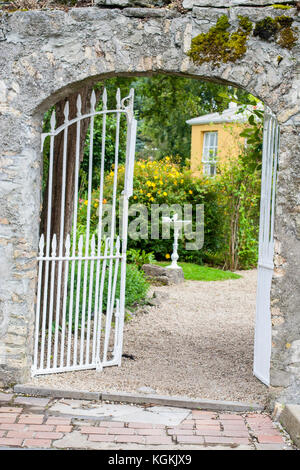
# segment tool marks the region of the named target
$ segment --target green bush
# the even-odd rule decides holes
[[[134,265],[132,264],[127,264],[126,284],[125,305],[129,307],[133,305],[134,303],[143,301],[147,294],[149,288],[149,284],[145,278],[145,274]]]
[[[240,269],[249,269],[257,266],[258,256],[259,223],[262,159],[263,129],[263,111],[255,108],[248,119],[248,125],[239,135],[247,139],[247,147],[241,148],[238,158],[229,158],[224,165],[219,168],[219,174],[216,179],[216,184],[218,188],[219,204],[224,214],[223,227],[223,247],[218,254],[222,261],[223,267],[233,270]]]
[[[226,163],[217,179],[219,186],[219,203],[223,210],[224,217],[223,222],[223,246],[219,253],[224,268],[232,270],[241,269],[249,269],[257,265],[258,255],[259,210],[260,196],[260,186],[261,170],[258,168],[250,172],[247,164],[245,164],[244,156],[240,156],[238,159],[232,160]]]
[[[183,208],[184,203],[190,204],[194,207],[198,204],[204,204],[205,221],[204,226],[204,245],[202,249],[193,251],[186,249],[186,243],[190,241],[183,237],[179,242],[179,255],[181,260],[191,261],[201,264],[203,260],[203,253],[208,250],[215,251],[220,249],[222,240],[221,234],[222,214],[218,202],[215,180],[205,177],[199,178],[193,177],[189,169],[171,161],[170,157],[157,161],[139,161],[135,163],[133,195],[129,203],[143,204],[148,208],[149,214],[147,225],[148,238],[128,239],[128,249],[141,250],[147,253],[153,253],[157,260],[169,259],[173,249],[173,234],[171,228],[171,235],[169,239],[151,239],[151,225],[150,212],[152,204],[166,204],[175,207],[174,213],[177,205]],[[105,176],[104,193],[104,202],[111,203],[114,174],[114,168]],[[97,211],[99,190],[93,192],[91,221],[92,225],[92,231],[96,231],[98,222]],[[123,191],[125,167],[120,164],[118,171],[117,199]],[[86,201],[82,199],[79,214],[80,223],[84,224],[86,217]],[[136,218],[136,214],[129,213],[129,225]],[[195,230],[196,218],[194,210],[193,215],[193,230]],[[161,217],[160,219],[160,235],[161,233]]]
[[[127,264],[126,271],[126,281],[125,302],[125,306],[129,307],[138,302],[142,302],[146,296],[149,288],[149,284],[146,279],[144,273],[138,269],[134,264]],[[81,319],[83,303],[83,298],[84,294],[83,290],[84,280],[84,261],[81,266],[80,280],[79,287],[80,291],[79,316],[79,327],[81,324]],[[109,261],[108,259],[104,284],[102,311],[104,315],[106,312],[108,292],[109,275],[108,271]],[[91,262],[87,261],[87,277],[86,287],[87,285],[85,308],[85,317],[87,318],[88,313],[89,291],[89,286],[91,270]],[[72,323],[74,326],[75,320],[75,304],[77,292],[78,262],[75,266],[73,306],[72,311]],[[91,311],[93,316],[95,303],[96,277],[96,271],[97,267],[95,261],[94,265],[92,294]],[[120,295],[120,268],[119,266],[116,289],[115,299],[118,299]],[[69,311],[70,295],[67,300],[67,312]],[[69,287],[71,284],[71,266],[69,272]],[[113,271],[112,280],[113,281],[114,272]],[[68,291],[70,294],[70,289]]]
[[[135,264],[139,269],[145,264],[152,264],[155,260],[154,254],[152,252],[148,253],[147,253],[143,250],[136,249],[130,248],[132,249],[127,250],[127,262]]]
[[[202,249],[194,250],[187,250],[188,241],[183,234],[179,241],[178,252],[180,261],[184,261],[199,264],[205,263],[231,270],[252,268],[257,264],[258,250],[259,212],[261,176],[262,127],[262,112],[256,109],[249,119],[248,125],[240,135],[247,138],[247,148],[241,148],[239,156],[233,158],[229,155],[224,165],[219,162],[217,175],[214,179],[205,176],[193,177],[189,169],[181,166],[169,157],[157,161],[141,160],[135,163],[133,190],[130,206],[137,203],[137,212],[129,211],[129,226],[139,217],[140,227],[144,227],[145,236],[140,232],[135,239],[128,238],[128,261],[135,264],[139,267],[146,262],[152,262],[151,253],[157,261],[169,259],[173,250],[173,232],[171,228],[169,239],[162,238],[161,213],[159,225],[159,239],[151,239],[151,206],[155,204],[173,206],[170,215],[176,212],[176,206],[183,209],[184,204],[191,204],[194,209],[197,204],[204,204],[204,243]],[[91,233],[96,233],[98,221],[99,189],[92,192]],[[104,185],[104,205],[111,202],[113,190],[114,167],[106,173]],[[78,231],[85,231],[87,200],[80,199]],[[117,200],[119,200],[124,187],[125,166],[121,164],[118,169],[117,182]],[[138,210],[139,203],[148,209],[148,220]],[[192,229],[196,226],[195,214],[193,210]],[[117,205],[117,224],[119,209]]]

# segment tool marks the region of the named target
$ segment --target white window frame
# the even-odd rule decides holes
[[[218,131],[209,131],[205,132],[204,131],[203,140],[202,160],[203,166],[203,174],[212,177],[216,175],[217,158],[218,144]]]

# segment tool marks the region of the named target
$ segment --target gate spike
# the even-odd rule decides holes
[[[43,257],[44,251],[44,234],[42,234],[40,238],[39,245],[39,256],[42,257]]]
[[[69,102],[68,100],[65,104],[64,111],[65,122],[67,122],[69,117]]]
[[[105,240],[105,250],[106,254],[109,246],[110,241],[110,237],[107,237]]]
[[[120,88],[117,89],[116,97],[117,109],[120,109],[121,103],[121,97]]]
[[[66,251],[66,256],[69,257],[70,253],[70,247],[71,245],[70,240],[70,236],[71,235],[67,234],[65,245]]]
[[[130,106],[132,111],[133,111],[134,101],[134,88],[131,88],[130,91],[129,95],[130,97]]]
[[[107,108],[107,92],[106,88],[104,88],[102,98],[103,106],[103,110],[106,110]]]
[[[116,243],[116,255],[119,255],[120,251],[120,238],[121,237],[117,236]]]
[[[77,116],[81,116],[81,112],[82,104],[81,96],[82,95],[78,94],[77,101],[76,100],[77,112]]]
[[[52,248],[52,256],[55,257],[56,255],[57,241],[56,234],[53,235],[53,236],[51,248]]]
[[[80,235],[79,241],[78,244],[78,248],[79,256],[83,255],[82,254],[83,244],[83,235]]]
[[[91,112],[93,113],[95,111],[96,99],[96,95],[94,90],[93,88],[91,95],[91,100],[90,98],[91,106]]]
[[[50,123],[51,127],[51,132],[54,132],[55,130],[56,120],[55,111],[54,109],[51,115]]]

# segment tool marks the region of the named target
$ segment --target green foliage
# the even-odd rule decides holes
[[[238,266],[250,266],[255,258],[254,253],[257,247],[255,230],[247,226],[249,214],[254,214],[258,201],[254,202],[253,212],[249,211],[249,203],[247,197],[250,181],[243,186],[243,179],[246,174],[246,166],[241,175],[241,157],[238,166],[233,162],[231,179],[229,169],[222,181],[219,176],[215,179],[205,177],[193,178],[185,162],[189,163],[190,145],[190,128],[186,124],[187,119],[213,111],[223,111],[233,99],[240,103],[252,103],[248,93],[229,87],[177,77],[159,75],[151,78],[121,78],[108,80],[97,85],[102,88],[104,84],[108,90],[109,108],[114,107],[116,90],[120,86],[122,98],[127,96],[131,87],[135,87],[135,112],[140,124],[138,132],[138,155],[152,159],[137,161],[135,166],[134,193],[130,203],[143,203],[150,209],[151,204],[183,205],[184,203],[197,204],[205,203],[205,231],[204,246],[202,250],[192,251],[186,249],[187,240],[182,239],[179,244],[180,259],[200,264],[204,261],[217,265],[233,266],[224,255],[229,243],[230,224],[222,220],[226,194],[230,204],[234,183],[239,186],[241,206],[238,213],[239,238],[238,247]],[[165,259],[172,253],[173,235],[171,229],[171,238],[155,240],[145,239],[129,240],[129,262],[138,266],[151,261],[151,252],[159,259]],[[247,162],[247,169],[255,176],[260,170],[260,159],[262,142],[261,133],[255,123],[262,117],[257,109],[244,134],[248,141]],[[101,120],[95,119],[95,126],[93,184],[91,214],[91,235],[97,232],[99,196],[99,177],[102,125]],[[114,172],[108,170],[113,166],[115,146],[115,118],[109,116],[107,120],[106,167],[104,203],[110,202]],[[81,167],[78,233],[84,235],[86,230],[87,202],[87,185],[89,134]],[[121,165],[118,177],[118,197],[123,189],[124,180],[125,136],[125,121],[122,121],[120,134],[121,138],[119,158]],[[48,145],[46,140],[44,155],[44,179],[46,182],[48,159]],[[44,124],[44,132],[49,131],[50,110],[47,114]],[[165,149],[178,150],[172,158],[161,156],[168,154]],[[221,188],[224,193],[224,198],[220,198],[218,192]],[[240,19],[243,29],[247,28],[247,23]],[[193,214],[193,229],[195,229],[195,214]],[[131,215],[128,222],[134,219]]]
[[[98,185],[100,180],[102,136],[102,118],[96,117],[94,123],[93,155],[93,186]],[[105,165],[104,167],[105,171],[109,170],[115,159],[116,127],[116,118],[113,114],[108,114],[106,120],[106,131],[105,154]],[[89,155],[90,135],[90,131],[88,131],[84,151],[84,156],[80,167],[81,187],[81,196],[85,197],[84,192],[83,191],[87,189],[87,178],[89,166]],[[120,163],[124,163],[126,156],[126,118],[122,115],[120,122],[120,129],[119,152],[118,157]],[[101,103],[97,106],[97,110],[101,110]]]
[[[245,164],[241,159],[236,160],[232,159],[222,170],[218,179],[220,185],[219,188],[220,204],[223,208],[223,225],[224,243],[222,248],[224,267],[231,270],[242,269],[248,269],[256,265],[257,261],[258,249],[259,209],[260,177],[260,171],[258,168],[251,173]]]
[[[129,211],[129,225],[137,216],[141,218],[141,227],[146,225],[146,239],[142,235],[142,228],[140,235],[135,240],[128,238],[128,248],[140,249],[147,253],[152,252],[158,260],[169,258],[172,252],[173,238],[172,229],[170,238],[166,239],[151,239],[150,214],[152,204],[173,206],[170,216],[185,204],[191,204],[195,208],[195,204],[205,204],[204,246],[203,250],[190,251],[186,249],[187,240],[183,237],[179,244],[179,254],[182,259],[202,264],[203,252],[207,250],[215,251],[220,249],[221,243],[221,234],[222,214],[218,205],[215,181],[209,177],[197,178],[193,177],[189,169],[172,162],[170,156],[158,161],[136,161],[135,166],[132,203],[141,204],[148,208],[149,216],[145,223],[142,213]],[[105,178],[105,200],[110,203],[114,174],[113,169]],[[122,191],[124,182],[124,166],[120,166],[118,173],[118,197]],[[196,223],[194,210],[193,217],[193,231]],[[160,218],[160,235],[161,231],[161,216]]]
[[[257,265],[258,251],[259,213],[260,197],[261,175],[261,166],[263,131],[263,112],[257,108],[250,116],[248,120],[248,127],[239,134],[247,139],[247,147],[241,150],[239,157],[229,159],[220,169],[219,174],[216,179],[219,186],[219,202],[223,210],[224,217],[223,222],[223,234],[224,238],[223,247],[221,251],[218,255],[225,267],[232,270],[241,269],[248,269]]]
[[[166,155],[176,155],[179,163],[183,165],[190,154],[191,138],[190,126],[186,125],[187,120],[197,116],[216,111],[221,112],[227,108],[229,102],[227,89],[243,103],[248,101],[248,94],[244,91],[209,82],[203,82],[199,80],[165,75],[157,75],[152,77],[122,77],[110,79],[97,83],[94,87],[100,89],[106,86],[108,97],[108,107],[114,110],[116,92],[119,87],[122,97],[128,96],[130,88],[134,87],[135,93],[134,111],[138,122],[136,153],[137,158],[162,158]],[[102,117],[96,117],[94,125],[93,166],[93,188],[98,187],[100,178],[102,123]],[[116,121],[115,117],[109,114],[107,118],[105,169],[109,170],[114,161]],[[87,180],[88,176],[90,135],[88,130],[84,151],[84,155],[80,170],[80,195],[81,199],[87,199]],[[120,137],[119,160],[122,164],[125,160],[126,132],[126,124],[124,116],[121,120]],[[49,139],[46,139],[44,150],[44,164],[43,187],[45,187],[48,171]],[[54,106],[44,116],[43,132],[50,132],[50,119]],[[101,111],[101,98],[96,108]]]
[[[107,91],[108,101],[108,109],[116,109],[116,94],[119,87],[122,99],[130,94],[130,88],[134,86],[136,78],[114,78],[96,83],[95,88],[101,89],[105,87]],[[101,160],[102,138],[102,126],[103,120],[101,115],[94,118],[93,149],[93,187],[98,186],[100,178]],[[115,158],[116,130],[117,119],[115,115],[107,113],[106,118],[105,162],[105,171],[109,170],[114,162]],[[89,128],[85,143],[83,160],[80,169],[81,197],[86,199],[87,179],[89,164],[90,138],[90,130]],[[121,115],[120,121],[119,142],[119,149],[118,158],[120,163],[124,163],[126,156],[126,145],[127,125],[125,116]],[[102,110],[102,99],[100,98],[96,108],[97,112]]]
[[[293,18],[283,15],[275,18],[267,17],[257,23],[253,32],[254,36],[259,36],[261,39],[266,40],[272,39],[278,43],[282,48],[292,49],[297,41],[296,28],[292,29]]]
[[[184,165],[186,157],[190,155],[191,137],[190,127],[185,122],[189,119],[215,111],[222,112],[227,106],[227,102],[221,95],[228,87],[213,83],[193,79],[164,75],[157,75],[150,78],[138,78],[134,84],[136,100],[135,104],[136,114],[138,118],[137,158],[150,158],[159,159],[167,155],[178,155],[178,162]],[[230,88],[243,103],[246,95],[244,91]]]
[[[222,112],[227,106],[228,101],[220,95],[228,88],[221,85],[182,77],[158,75],[150,78],[142,77],[126,78],[126,77],[110,79],[98,83],[97,87],[106,87],[109,101],[108,106],[114,109],[116,90],[120,88],[122,98],[128,96],[131,87],[135,89],[135,101],[134,105],[135,115],[138,121],[136,152],[137,158],[162,158],[167,154],[177,155],[178,163],[184,164],[186,157],[190,154],[191,136],[190,127],[185,123],[188,119],[214,111]],[[101,156],[102,119],[97,117],[94,125],[93,166],[93,187],[98,186]],[[114,161],[116,118],[112,115],[107,115],[107,123],[105,165],[105,170],[109,170]],[[81,178],[81,197],[86,199],[87,179],[89,160],[89,130],[88,132],[80,174]],[[126,120],[122,117],[120,132],[120,141],[119,162],[123,164],[125,160],[126,138]],[[231,87],[233,92],[243,101],[247,94],[241,90],[236,90]],[[96,109],[101,110],[101,99]]]
[[[127,250],[127,262],[135,264],[139,269],[145,264],[152,264],[155,260],[155,258],[153,252],[148,253],[143,250],[131,248],[132,249]]]
[[[247,165],[249,171],[255,170],[256,165],[260,168],[261,164],[261,160],[263,140],[263,118],[264,112],[259,109],[254,109],[248,120],[248,126],[240,134],[241,137],[246,137],[247,141],[248,150],[247,155],[248,160]]]
[[[127,264],[126,283],[125,305],[129,307],[138,302],[142,302],[145,298],[149,289],[149,285],[145,277],[144,273],[133,264]],[[117,290],[118,293],[118,287]]]
[[[183,270],[185,280],[208,281],[219,281],[231,279],[237,279],[242,277],[237,274],[230,271],[225,271],[218,269],[205,266],[200,266],[196,264],[191,263],[179,262],[178,264]],[[157,262],[158,265],[162,266],[166,266],[170,263],[166,262]]]
[[[245,54],[246,50],[246,44],[253,27],[249,19],[239,15],[239,26],[237,30],[232,32],[228,31],[230,28],[230,24],[227,15],[222,15],[217,21],[216,25],[211,28],[207,33],[201,33],[192,40],[191,48],[188,54],[196,65],[200,65],[206,62],[211,62],[216,66],[220,66],[220,63],[235,62]]]
[[[144,273],[133,264],[128,264],[126,268],[126,280],[125,303],[126,307],[129,307],[138,302],[142,302],[146,296],[149,288],[149,284],[146,279]],[[96,275],[97,265],[96,261],[92,270],[91,266],[91,261],[87,261],[87,286],[90,286],[90,276],[93,275],[92,298],[91,306],[95,306],[96,281],[95,283]],[[80,306],[81,306],[79,314],[79,326],[81,325],[83,298],[84,294],[83,290],[84,280],[84,263],[82,264],[80,275],[79,290]],[[103,296],[103,306],[102,311],[105,315],[107,304],[109,278],[108,267],[106,267]],[[74,295],[73,299],[76,299],[78,284],[78,263],[75,263],[75,270]],[[118,273],[115,298],[118,299],[120,296],[120,267]],[[85,307],[85,314],[87,319],[89,292],[87,288]],[[75,303],[73,300],[72,324],[75,325]],[[69,273],[69,285],[71,285],[71,267]],[[67,303],[67,310],[68,312],[70,299],[68,296]],[[109,267],[109,260],[107,265]]]

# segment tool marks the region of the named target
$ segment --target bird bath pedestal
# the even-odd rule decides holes
[[[168,266],[165,268],[171,269],[175,269],[183,271],[182,270],[182,269],[177,263],[179,257],[178,252],[178,243],[179,233],[183,225],[187,225],[191,222],[190,220],[186,221],[182,220],[178,220],[178,214],[174,214],[174,216],[170,218],[171,217],[162,217],[162,222],[165,223],[173,224],[174,226],[174,235],[173,252],[171,256],[172,263]]]

